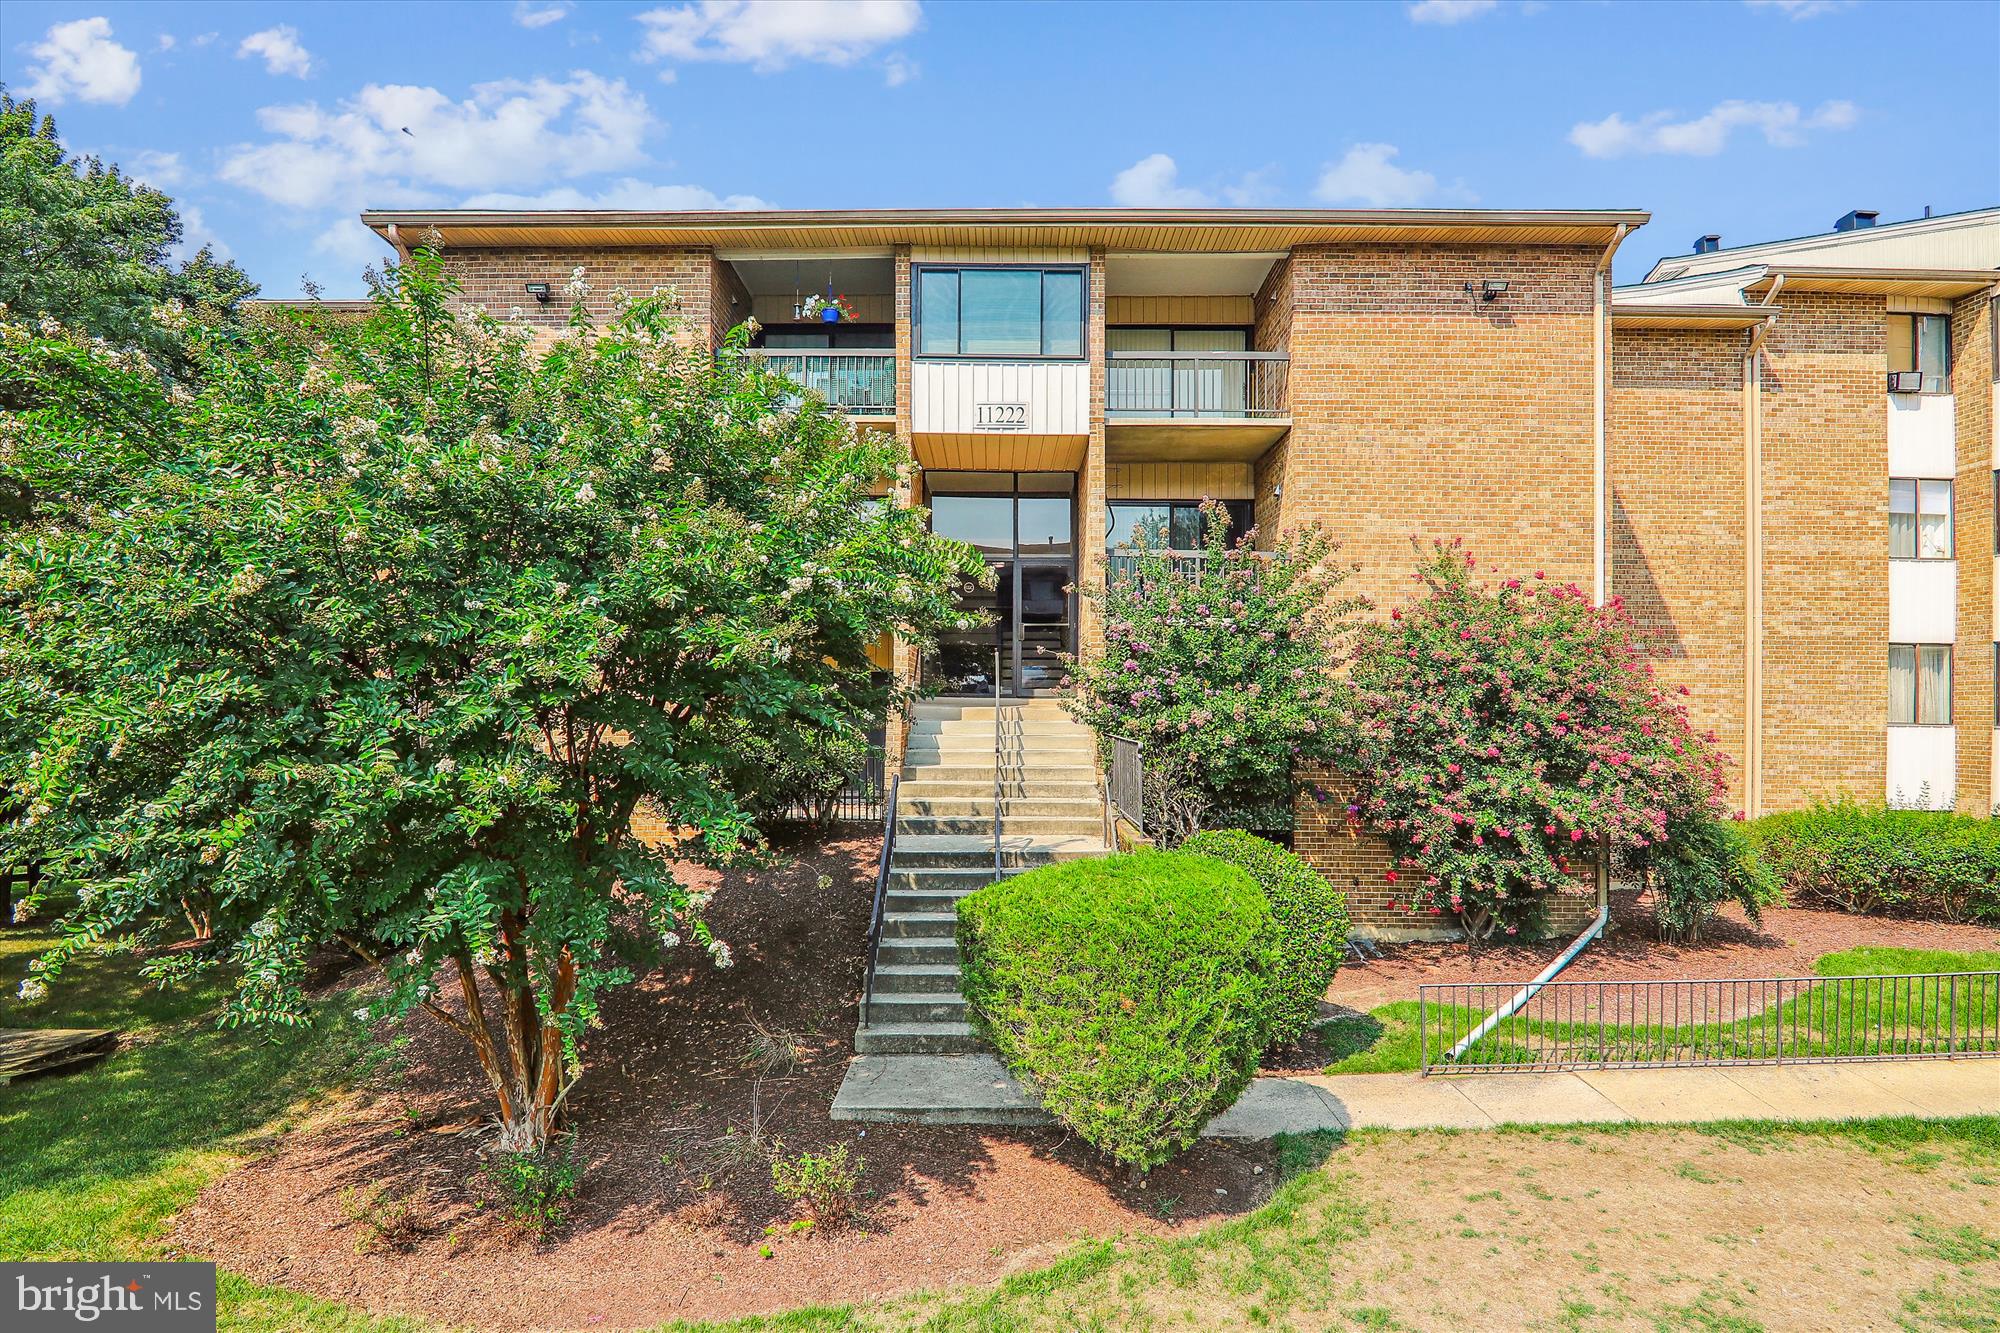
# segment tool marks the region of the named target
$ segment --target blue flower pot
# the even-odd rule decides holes
[[[838,322],[840,317],[840,313],[838,309],[834,307],[828,307],[822,310],[821,318],[823,322],[830,323]]]

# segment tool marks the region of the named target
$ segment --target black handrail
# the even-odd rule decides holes
[[[900,778],[899,773],[890,778],[884,805],[884,830],[869,932],[869,951],[860,1025],[865,1028],[870,1025],[873,998],[891,864],[896,833],[897,807]]]

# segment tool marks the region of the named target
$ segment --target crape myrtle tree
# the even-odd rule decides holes
[[[0,465],[29,494],[63,497],[13,527],[0,564],[0,777],[24,811],[0,857],[33,853],[80,896],[21,994],[36,1000],[79,953],[110,941],[169,942],[196,920],[214,935],[208,949],[146,952],[145,974],[164,984],[216,967],[236,977],[224,1022],[291,1026],[311,1019],[303,979],[310,954],[333,945],[374,963],[386,979],[361,1016],[400,1018],[422,1009],[473,1044],[497,1105],[501,1149],[536,1150],[553,1130],[606,992],[681,947],[730,961],[675,859],[719,863],[757,848],[764,766],[730,739],[751,731],[808,746],[859,732],[892,698],[868,667],[867,646],[890,628],[921,642],[960,621],[949,588],[980,571],[974,552],[928,533],[921,514],[870,497],[907,459],[742,356],[743,329],[714,357],[680,346],[668,292],[628,300],[602,329],[583,317],[581,269],[569,332],[542,351],[518,328],[452,310],[453,285],[436,255],[422,249],[379,282],[372,319],[199,334],[200,376],[173,391],[79,343],[7,327],[0,375],[59,361],[72,387],[0,434]],[[671,856],[630,833],[642,805],[678,832]]]
[[[1667,862],[1666,887],[1699,884],[1712,900],[1738,895],[1754,914],[1757,899],[1732,866],[1697,874],[1686,859],[1709,860],[1723,806],[1725,760],[1709,737],[1695,733],[1680,694],[1660,685],[1638,629],[1618,599],[1599,607],[1578,587],[1535,575],[1487,585],[1476,579],[1474,558],[1459,542],[1419,547],[1422,596],[1364,632],[1354,660],[1350,767],[1358,784],[1348,812],[1353,822],[1387,836],[1395,859],[1386,876],[1392,903],[1416,914],[1453,914],[1472,938],[1518,935],[1554,893],[1575,889],[1585,861],[1598,854]]]
[[[1232,539],[1222,505],[1204,501],[1204,550],[1198,562],[1176,561],[1162,550],[1165,534],[1140,534],[1140,542],[1102,588],[1085,587],[1081,594],[1098,608],[1104,627],[1102,649],[1073,663],[1071,711],[1102,736],[1126,735],[1143,745],[1147,831],[1173,845],[1212,820],[1290,804],[1306,767],[1337,754],[1346,690],[1339,674],[1356,615],[1366,602],[1341,590],[1352,568],[1337,561],[1335,543],[1315,524],[1289,531],[1270,552],[1253,549],[1254,530]]]

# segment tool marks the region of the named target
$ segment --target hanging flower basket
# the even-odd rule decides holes
[[[828,323],[835,323],[844,320],[854,320],[858,317],[853,307],[844,297],[833,295],[822,296],[816,293],[806,299],[802,308],[805,318],[809,320],[816,319]]]

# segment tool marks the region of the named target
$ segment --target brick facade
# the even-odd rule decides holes
[[[1993,769],[1995,713],[1994,642],[2000,639],[1995,623],[1995,516],[1994,353],[1991,303],[1986,292],[1956,302],[1952,324],[1952,382],[1955,404],[1956,478],[1954,486],[1957,569],[1957,589],[1954,703],[1956,746],[1956,807],[1964,813],[1991,814],[1996,800]]]
[[[682,316],[681,333],[690,345],[708,349],[743,315],[730,318],[726,292],[718,286],[718,265],[707,249],[634,248],[578,248],[574,249],[450,248],[442,252],[446,268],[461,284],[459,304],[484,310],[499,319],[516,318],[543,339],[553,339],[568,323],[571,303],[563,290],[575,269],[582,266],[590,289],[584,305],[595,320],[609,319],[619,288],[635,297],[648,295],[658,286],[674,290]],[[549,304],[541,305],[524,291],[526,283],[547,282],[553,294]]]

